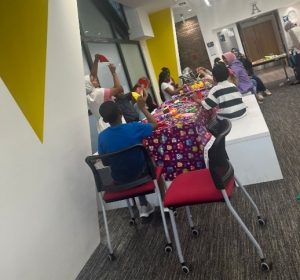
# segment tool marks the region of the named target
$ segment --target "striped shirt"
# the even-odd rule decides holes
[[[237,87],[232,83],[226,80],[227,81],[220,82],[215,86],[211,89],[206,99],[201,102],[203,107],[208,110],[214,107],[218,106],[220,108],[217,112],[217,117],[220,119],[237,119],[243,117],[246,113],[246,105],[243,103],[242,96]]]

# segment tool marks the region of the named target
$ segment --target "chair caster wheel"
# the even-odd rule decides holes
[[[266,223],[265,220],[259,217],[258,218],[258,222],[260,226],[265,226]]]
[[[190,271],[189,267],[185,265],[182,265],[182,271],[186,274],[188,274]]]
[[[268,262],[262,261],[260,265],[260,267],[263,272],[267,272],[271,270],[272,266],[273,265],[266,263]]]
[[[131,226],[135,226],[136,224],[136,222],[134,218],[132,218],[129,222],[130,227]]]
[[[110,254],[109,253],[108,258],[110,261],[114,261],[116,258],[114,254]]]
[[[172,252],[173,250],[172,244],[166,244],[165,248],[165,252],[168,253]]]
[[[192,234],[194,237],[198,237],[199,235],[199,231],[196,229],[192,229]]]

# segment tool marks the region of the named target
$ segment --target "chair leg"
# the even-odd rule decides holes
[[[196,230],[192,219],[192,215],[190,209],[190,207],[189,206],[185,206],[186,213],[189,225],[192,232],[193,236],[197,237],[199,235],[199,231],[197,229]]]
[[[180,263],[182,267],[182,269],[185,273],[189,273],[189,269],[186,265],[184,261],[184,257],[183,256],[180,242],[177,228],[175,220],[174,211],[174,209],[168,209],[171,211],[169,211],[172,228],[175,241],[177,253],[179,260]]]
[[[256,212],[259,224],[261,225],[265,225],[265,221],[261,218],[261,215],[259,210],[256,204],[253,200],[249,193],[247,192],[245,188],[235,176],[235,180],[237,184],[242,190],[243,192],[246,196],[254,208]]]
[[[265,261],[265,257],[262,250],[260,246],[247,227],[239,216],[235,210],[232,206],[227,195],[226,190],[221,190],[222,194],[227,205],[230,211],[234,216],[238,222],[240,224],[247,235],[248,237],[256,248],[261,260],[261,262],[263,262]]]
[[[134,225],[136,224],[134,215],[132,207],[130,203],[130,200],[128,199],[126,199],[127,206],[129,210],[130,216],[131,218],[129,223],[131,224],[129,225]]]
[[[168,252],[172,251],[171,241],[169,233],[167,226],[164,210],[161,197],[160,192],[157,181],[158,180],[154,180],[155,187],[155,191],[157,195],[159,204],[160,211],[162,219],[164,229],[167,242],[166,246],[165,247],[165,251]]]
[[[99,196],[101,205],[103,215],[105,228],[107,240],[109,252],[109,257],[112,261],[114,254],[113,256],[113,251],[111,243],[109,230],[108,227],[107,217],[105,208],[103,199],[101,194],[101,192]]]

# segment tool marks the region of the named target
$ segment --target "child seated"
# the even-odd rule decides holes
[[[232,83],[228,81],[229,72],[225,64],[219,63],[214,66],[212,72],[214,80],[217,84],[210,91],[206,99],[201,101],[195,97],[194,100],[202,105],[207,111],[217,106],[220,108],[217,112],[217,119],[225,119],[223,118],[231,119],[237,119],[245,116],[246,112],[246,107],[242,100],[242,96],[237,87]]]
[[[117,104],[111,101],[104,102],[100,107],[99,112],[105,122],[110,124],[110,126],[100,133],[98,139],[98,153],[101,155],[116,152],[137,144],[141,144],[144,138],[152,135],[152,132],[157,126],[156,120],[147,110],[145,106],[145,102],[141,96],[137,101],[138,106],[148,120],[148,124],[137,122],[122,124],[122,114]],[[130,155],[130,159],[128,159],[128,164],[131,168],[126,168],[126,172],[124,172],[124,166],[120,166],[120,162],[112,162],[111,167],[112,177],[115,182],[126,183],[136,179],[144,172],[146,165],[143,153],[140,151],[133,151]],[[141,207],[140,212],[140,217],[147,217],[154,211],[154,207],[146,200],[145,196],[140,196],[139,199]]]

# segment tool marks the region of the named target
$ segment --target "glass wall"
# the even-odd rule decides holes
[[[232,48],[237,48],[238,50],[238,45],[235,34],[233,28],[225,28],[221,30],[223,31],[217,33],[221,47],[223,53],[228,52],[230,52]]]
[[[87,36],[93,36],[103,38],[114,38],[113,33],[110,25],[105,19],[102,14],[97,8],[92,0],[77,0],[78,9],[79,17],[83,33]]]
[[[130,78],[133,84],[137,84],[136,83],[140,77],[145,76],[146,78],[147,74],[146,69],[145,69],[140,51],[138,45],[132,44],[121,44],[121,49],[124,54],[127,54],[123,56],[127,65]]]
[[[90,51],[92,57],[94,57],[97,53],[105,56],[112,63],[116,66],[116,71],[123,87],[125,92],[129,92],[130,88],[127,80],[123,65],[117,48],[116,44],[106,43],[88,43],[88,47]],[[113,86],[113,80],[110,72],[108,66],[107,68],[108,63],[100,63],[98,67],[98,76],[101,87],[109,88]]]

